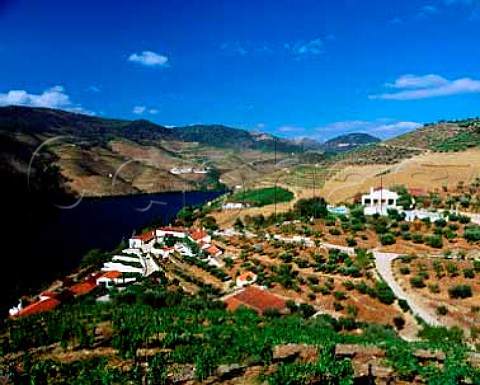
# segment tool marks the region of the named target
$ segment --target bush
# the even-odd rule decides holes
[[[339,301],[342,300],[346,299],[347,297],[345,293],[341,291],[337,291],[333,293],[335,298]]]
[[[418,274],[410,278],[410,283],[412,287],[417,288],[422,288],[426,286],[426,285],[424,281],[424,277]]]
[[[333,306],[335,311],[340,311],[344,309],[344,307],[340,302],[336,301],[334,303],[333,301]]]
[[[331,228],[330,227],[329,232],[331,235],[335,235],[336,236],[341,234],[341,233],[340,229],[336,228]]]
[[[395,326],[397,330],[402,330],[404,328],[405,324],[405,319],[403,317],[399,316],[395,317],[394,317],[393,321]]]
[[[433,235],[426,237],[426,240],[425,240],[428,245],[435,248],[442,248],[443,244],[442,239],[440,235]]]
[[[419,244],[423,243],[424,242],[423,235],[420,233],[416,233],[412,235],[412,239],[414,243]]]
[[[472,290],[471,286],[467,285],[459,285],[449,288],[448,292],[450,297],[454,299],[460,298],[462,299],[467,298],[472,296]]]
[[[404,266],[400,268],[400,272],[402,275],[406,275],[410,274],[410,270],[409,267],[405,266]]]
[[[464,233],[464,238],[469,241],[472,242],[480,241],[480,226],[468,226],[470,227],[466,227]]]
[[[346,242],[349,247],[353,247],[357,246],[357,242],[354,238],[348,237],[350,238],[346,238]]]
[[[438,285],[439,284],[432,284],[428,285],[428,288],[431,293],[440,293],[440,289]]]
[[[436,312],[438,315],[443,316],[447,314],[448,312],[448,310],[446,306],[442,305],[441,305],[437,307]]]
[[[377,281],[375,289],[375,294],[376,296],[380,301],[381,302],[385,304],[391,304],[395,301],[395,296],[393,292],[386,282],[382,281]]]
[[[391,245],[395,243],[396,241],[395,237],[393,234],[389,233],[385,233],[380,236],[380,241],[382,245]]]
[[[475,277],[475,273],[474,269],[470,268],[467,268],[463,270],[464,277],[466,278],[473,279]]]
[[[398,302],[399,307],[405,312],[410,311],[410,307],[405,299],[399,299]]]

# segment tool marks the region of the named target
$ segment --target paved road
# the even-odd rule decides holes
[[[398,258],[400,254],[377,252],[379,251],[373,251],[375,259],[376,268],[380,275],[390,287],[396,296],[397,298],[406,300],[410,307],[414,315],[417,315],[421,318],[428,324],[434,326],[441,326],[441,323],[439,322],[434,314],[418,305],[412,297],[410,297],[396,281],[393,275],[392,268],[392,263],[394,259]]]

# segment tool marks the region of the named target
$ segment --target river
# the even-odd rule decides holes
[[[0,304],[4,311],[6,306],[12,306],[18,295],[38,286],[42,283],[76,268],[84,254],[92,248],[110,250],[117,246],[123,239],[128,239],[134,231],[140,231],[144,225],[160,218],[167,225],[184,205],[197,205],[202,204],[219,196],[222,192],[187,192],[185,193],[168,193],[96,199],[94,198],[84,199],[77,205],[68,209],[59,209],[48,219],[31,221],[27,219],[23,225],[15,230],[13,237],[5,241],[9,243],[8,252],[3,252],[3,278],[0,282],[2,294]]]

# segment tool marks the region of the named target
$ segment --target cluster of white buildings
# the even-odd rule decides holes
[[[129,239],[129,247],[133,250],[140,250],[144,253],[148,253],[160,258],[167,258],[175,252],[181,255],[191,257],[195,255],[194,250],[191,249],[194,242],[198,247],[207,257],[207,262],[214,266],[219,267],[224,265],[219,258],[223,255],[223,251],[213,244],[211,236],[207,232],[202,229],[196,229],[190,230],[180,227],[169,227],[160,228],[140,235],[136,235]],[[165,246],[166,238],[175,238],[175,243],[171,246]]]
[[[175,167],[170,170],[170,173],[175,175],[188,174],[192,173],[195,174],[207,174],[209,169],[210,168],[203,168],[183,167]]]

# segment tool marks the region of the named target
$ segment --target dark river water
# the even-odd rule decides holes
[[[84,254],[93,247],[110,250],[117,246],[123,239],[128,239],[135,230],[140,231],[144,225],[158,219],[167,225],[184,205],[195,205],[202,204],[219,196],[222,192],[187,192],[95,199],[85,199],[73,208],[55,210],[55,213],[44,220],[31,222],[27,220],[21,228],[16,231],[14,237],[7,240],[10,246],[2,257],[4,264],[3,274],[5,278],[1,283],[2,296],[0,305],[3,309],[14,304],[19,293],[25,293],[28,288],[37,288],[40,284],[76,268]]]

